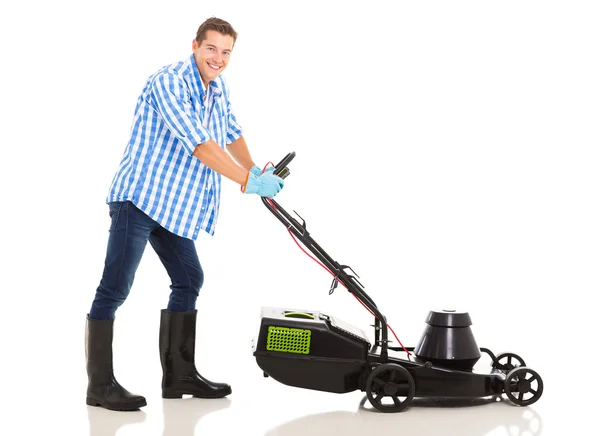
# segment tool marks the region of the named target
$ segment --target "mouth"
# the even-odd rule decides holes
[[[221,67],[210,63],[207,63],[208,67],[212,70],[214,71],[218,71]]]

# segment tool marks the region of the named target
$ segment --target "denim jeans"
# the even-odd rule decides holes
[[[195,309],[196,300],[204,280],[203,273],[196,250],[194,241],[176,235],[166,230],[130,202],[109,202],[109,211],[111,222],[103,274],[90,310],[89,317],[93,319],[114,319],[116,311],[125,301],[130,292],[136,272],[148,241],[163,264],[171,280],[171,291],[167,308],[168,311],[181,312]]]

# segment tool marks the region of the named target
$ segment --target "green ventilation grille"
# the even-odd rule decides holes
[[[269,351],[275,351],[291,353],[305,354],[309,354],[310,348],[311,331],[302,329],[281,327],[279,326],[269,326],[268,331],[267,344],[266,349]]]

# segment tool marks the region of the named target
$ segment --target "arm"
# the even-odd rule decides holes
[[[245,185],[248,175],[248,170],[238,165],[227,152],[222,149],[214,140],[211,139],[197,146],[192,155],[201,160],[203,164],[216,171],[231,180],[241,185]]]
[[[244,138],[241,135],[237,140],[227,145],[227,150],[239,165],[248,170],[254,166],[255,164],[251,156]]]
[[[257,194],[263,197],[273,198],[283,187],[284,183],[281,178],[270,173],[263,174],[258,176],[251,173],[234,162],[230,155],[211,139],[204,143],[197,146],[193,153],[193,155],[202,161],[205,165],[237,183],[243,186],[243,192],[247,194]]]
[[[170,130],[190,152],[207,166],[240,185],[245,185],[248,175],[248,171],[237,164],[226,151],[221,148],[214,140],[210,139],[209,133],[201,124],[199,120],[193,114],[193,110],[186,89],[177,78],[169,74],[160,74],[152,85],[152,95],[155,106]],[[229,133],[233,141],[236,134],[240,136],[241,132],[237,129]]]
[[[198,144],[202,144],[210,140],[210,134],[204,127],[198,117],[194,112],[190,98],[189,92],[184,84],[179,78],[172,74],[168,73],[161,73],[155,77],[150,86],[149,102],[152,106],[159,114],[169,130],[179,141],[189,154],[193,153]]]

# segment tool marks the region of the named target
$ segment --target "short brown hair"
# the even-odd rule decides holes
[[[214,17],[212,17],[207,19],[204,23],[202,23],[198,29],[196,36],[196,42],[201,43],[206,37],[206,32],[210,30],[216,31],[224,35],[232,36],[235,44],[237,37],[237,33],[231,25],[231,24],[224,20]]]

